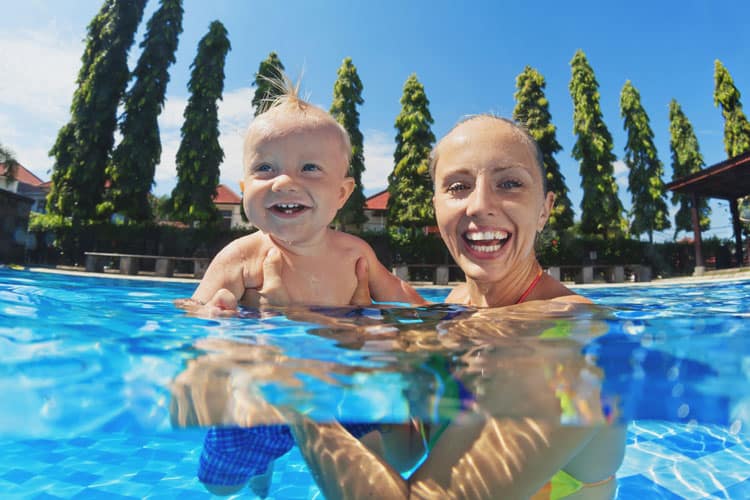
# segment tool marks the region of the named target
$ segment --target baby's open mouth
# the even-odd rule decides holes
[[[295,203],[281,203],[270,206],[270,209],[275,212],[281,213],[287,215],[291,215],[300,212],[310,207],[301,204]]]
[[[491,253],[500,250],[505,243],[509,240],[510,234],[504,231],[471,231],[463,233],[463,237],[469,247],[473,250],[477,252]]]

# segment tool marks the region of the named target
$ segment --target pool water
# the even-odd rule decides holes
[[[0,492],[3,498],[205,498],[209,496],[195,475],[205,429],[174,429],[170,423],[170,385],[187,364],[207,353],[198,346],[203,338],[218,338],[290,353],[303,341],[307,365],[289,364],[289,368],[315,375],[310,367],[326,366],[336,357],[337,367],[396,367],[410,359],[386,360],[356,349],[342,350],[337,327],[312,332],[310,322],[293,321],[280,315],[263,316],[251,311],[242,318],[205,320],[188,317],[173,307],[171,300],[191,295],[193,284],[96,278],[0,269],[0,430]],[[623,400],[620,411],[629,424],[626,457],[618,473],[618,498],[750,498],[750,359],[750,280],[698,284],[583,288],[577,291],[613,309],[595,321],[605,326],[606,333],[586,343],[585,353],[594,354],[606,376],[605,387]],[[383,415],[383,406],[367,403],[393,391],[387,383],[404,384],[404,379],[393,379],[393,369],[376,372],[381,388],[366,384],[330,384],[307,380],[328,390],[293,391],[278,383],[267,388],[271,396],[318,412],[339,400],[338,411],[381,418],[400,417],[397,398]],[[269,499],[322,498],[296,448],[276,462]],[[400,323],[429,323],[436,310],[405,311],[394,313]],[[441,301],[448,289],[420,290],[430,300]],[[385,313],[374,309],[352,320],[363,324]],[[352,374],[342,369],[334,378],[351,382]]]

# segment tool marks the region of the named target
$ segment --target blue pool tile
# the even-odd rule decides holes
[[[33,500],[62,500],[65,498],[59,496],[48,494],[50,493],[43,492],[33,497],[32,496]]]
[[[81,471],[77,471],[61,479],[65,480],[64,481],[75,484],[83,486],[87,486],[94,483],[101,478],[99,475],[93,474],[87,472]]]
[[[736,484],[726,489],[726,497],[732,499],[750,498],[750,480],[746,480]]]
[[[658,485],[643,475],[636,475],[618,479],[617,500],[641,500],[645,499],[652,500],[678,500],[683,498],[669,490]]]
[[[59,463],[67,458],[64,454],[51,452],[52,453],[45,453],[41,454],[36,458],[40,461],[51,464]]]
[[[28,471],[20,469],[11,469],[5,473],[0,475],[0,479],[1,478],[19,485],[24,483],[36,475]]]
[[[130,480],[136,482],[146,484],[153,484],[157,482],[163,478],[166,474],[162,472],[151,471],[147,470],[141,470],[136,473]]]
[[[179,461],[183,458],[183,454],[165,450],[152,449],[148,448],[141,448],[136,452],[136,456],[148,460],[158,460],[162,461],[173,462]]]
[[[99,500],[105,498],[108,500],[134,500],[138,498],[133,496],[126,496],[96,488],[86,488],[70,498],[74,500]]]
[[[679,451],[680,453],[693,459],[696,459],[711,453],[724,449],[725,446],[723,441],[706,433],[694,431],[695,432],[683,433],[666,437],[659,440],[660,444]]]
[[[87,448],[97,441],[94,439],[83,437],[78,437],[68,440],[67,443],[71,446],[82,448]]]

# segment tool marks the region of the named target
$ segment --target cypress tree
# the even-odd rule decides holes
[[[569,87],[574,106],[574,133],[578,136],[572,152],[572,157],[580,162],[581,185],[583,192],[581,207],[581,230],[586,234],[610,237],[624,235],[628,224],[622,216],[623,208],[618,196],[618,187],[614,177],[614,169],[613,164],[616,158],[612,151],[613,147],[613,140],[603,120],[599,102],[599,85],[583,51],[578,50],[571,62],[572,76]]]
[[[538,71],[533,68],[526,66],[516,79],[516,91],[514,95],[516,103],[513,113],[514,120],[524,125],[532,136],[537,142],[542,152],[547,185],[547,189],[555,193],[556,201],[548,222],[549,228],[559,233],[572,228],[574,215],[566,184],[559,165],[554,156],[562,147],[556,139],[556,127],[552,123],[548,101],[544,92],[546,85],[545,79]]]
[[[179,35],[182,31],[182,0],[161,0],[161,5],[148,22],[145,37],[140,46],[142,51],[133,74],[135,81],[132,87],[125,95],[124,117],[120,125],[122,140],[114,151],[106,172],[111,185],[100,211],[105,212],[119,212],[134,220],[142,221],[151,219],[152,215],[148,198],[153,181],[156,165],[160,162],[161,150],[158,122],[158,116],[163,109],[166,90],[169,79],[168,67],[174,62]]]
[[[345,226],[353,226],[359,229],[367,219],[364,214],[365,197],[363,192],[362,175],[365,169],[363,150],[363,136],[359,128],[359,114],[357,106],[363,104],[362,92],[363,86],[351,58],[346,57],[337,73],[337,79],[334,84],[333,101],[330,110],[331,115],[347,130],[351,142],[352,154],[349,173],[355,181],[354,191],[337,215],[337,222]]]
[[[714,77],[715,81],[714,100],[715,107],[720,105],[725,122],[724,133],[724,145],[728,157],[734,157],[750,150],[750,125],[743,111],[740,99],[741,95],[739,91],[735,86],[732,78],[725,66],[718,60],[716,60]]]
[[[400,228],[409,228],[414,235],[417,228],[434,224],[434,212],[431,201],[432,195],[432,188],[428,172],[429,168],[429,157],[435,138],[430,127],[433,122],[429,109],[429,102],[423,86],[418,80],[416,74],[411,74],[405,82],[401,99],[402,108],[394,123],[397,131],[394,158],[394,170],[389,176],[387,217],[388,225],[395,229]]]
[[[213,202],[219,180],[219,168],[224,156],[219,141],[219,130],[217,101],[222,97],[224,82],[224,69],[226,56],[231,47],[227,35],[227,31],[221,22],[215,21],[210,24],[208,33],[200,40],[196,57],[191,65],[192,71],[188,87],[191,94],[184,112],[185,119],[181,131],[182,139],[176,157],[178,181],[172,193],[172,206],[176,219],[188,222],[210,223],[217,222],[219,215]]]
[[[86,45],[77,81],[78,85],[73,97],[70,122],[61,128],[50,155],[55,157],[52,178],[52,188],[48,197],[48,210],[53,213],[72,217],[74,221],[97,218],[97,207],[102,200],[105,185],[105,169],[114,141],[114,133],[117,122],[117,108],[129,78],[127,55],[134,40],[136,30],[141,20],[146,0],[106,0],[98,14],[89,24]]]
[[[14,155],[11,150],[5,147],[0,142],[0,165],[4,165],[3,175],[6,177],[7,181],[12,181],[16,178],[18,163]]]
[[[663,183],[663,166],[658,157],[649,118],[642,105],[640,95],[630,81],[626,81],[621,91],[620,102],[621,115],[624,120],[624,129],[627,134],[624,160],[629,169],[629,190],[632,196],[632,220],[630,228],[631,233],[637,236],[644,233],[648,234],[649,242],[653,244],[653,232],[663,230],[670,227]]]
[[[670,134],[670,145],[673,175],[673,181],[699,171],[705,166],[704,161],[699,149],[699,144],[692,126],[677,101],[673,99],[669,106]],[[692,231],[692,217],[691,213],[692,199],[689,195],[673,192],[671,199],[672,205],[680,205],[675,217],[675,227],[674,240],[680,230]],[[698,206],[699,222],[701,230],[706,230],[710,228],[710,216],[711,210],[705,198],[698,198]]]
[[[254,109],[254,116],[261,114],[267,107],[265,103],[273,101],[280,93],[280,89],[273,85],[272,81],[281,79],[281,73],[285,69],[281,61],[275,52],[271,52],[267,58],[260,63],[258,71],[255,75],[254,84],[256,88],[252,101],[252,105]]]

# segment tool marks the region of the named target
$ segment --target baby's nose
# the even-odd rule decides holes
[[[281,174],[275,178],[273,185],[273,191],[297,191],[297,184],[295,179],[291,176],[287,174]]]

